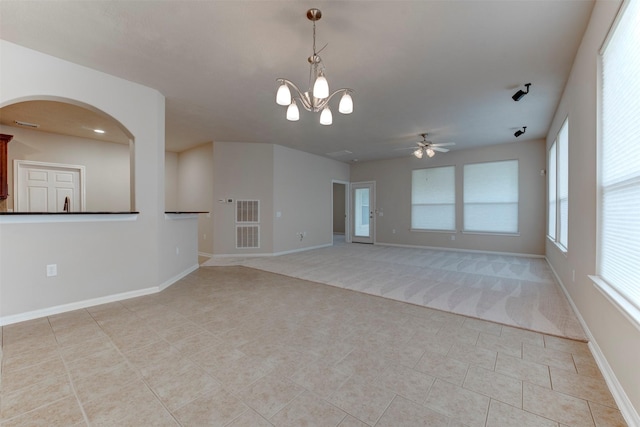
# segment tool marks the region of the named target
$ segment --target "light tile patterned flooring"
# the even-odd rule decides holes
[[[65,426],[96,425],[119,426],[382,426],[519,427],[536,426],[625,426],[624,422],[585,343],[545,335],[284,276],[237,266],[201,268],[161,293],[2,327],[2,369],[0,379],[0,426]]]

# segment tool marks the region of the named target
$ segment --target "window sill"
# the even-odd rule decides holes
[[[417,229],[411,228],[410,231],[413,232],[423,232],[436,233],[455,234],[456,232],[456,230],[447,230],[427,229]]]
[[[473,235],[483,235],[500,236],[513,237],[517,237],[521,236],[519,232],[514,233],[502,232],[494,232],[472,231],[464,231],[463,229],[462,234]]]
[[[547,235],[547,240],[556,247],[556,249],[560,251],[565,257],[567,257],[568,249],[563,246],[553,239]]]
[[[591,276],[590,274],[589,278],[593,281],[594,285],[624,316],[640,331],[640,309],[633,304],[605,281],[598,276]]]

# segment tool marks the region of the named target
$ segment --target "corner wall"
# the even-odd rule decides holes
[[[82,222],[53,222],[44,220],[39,223],[29,223],[17,218],[0,217],[0,323],[9,323],[78,307],[97,301],[136,295],[154,291],[197,265],[197,241],[183,237],[196,226],[196,219],[170,222],[164,216],[164,97],[155,90],[10,43],[0,40],[0,106],[33,99],[64,100],[100,110],[121,123],[135,138],[132,160],[134,179],[135,209],[141,212],[131,220],[121,221],[110,218],[105,221],[87,215]],[[58,264],[58,276],[47,278],[45,274],[46,264]],[[179,255],[173,250],[178,246],[182,247]]]
[[[634,416],[635,422],[640,424],[640,365],[637,358],[640,353],[640,332],[594,286],[588,275],[596,274],[597,230],[597,180],[598,74],[599,52],[620,5],[620,1],[597,1],[588,26],[574,62],[571,73],[547,137],[547,150],[551,145],[565,118],[569,116],[569,176],[568,251],[565,256],[551,241],[546,241],[546,257],[571,297],[594,340],[592,346],[608,366],[601,366],[603,373],[614,375],[607,378],[621,388],[613,391],[620,409],[630,422],[629,415]],[[575,282],[573,276],[575,270]]]

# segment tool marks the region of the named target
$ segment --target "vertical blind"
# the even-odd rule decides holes
[[[414,229],[455,231],[455,166],[450,166],[416,170],[412,171],[412,195],[411,228]]]
[[[518,160],[513,160],[472,164],[464,164],[464,230],[472,232],[518,233]]]
[[[548,160],[548,175],[549,179],[548,184],[548,235],[552,240],[556,241],[556,226],[557,212],[556,207],[557,187],[556,176],[557,172],[556,151],[556,142],[554,141],[549,151]]]
[[[599,251],[598,273],[603,280],[622,294],[632,304],[640,309],[640,127],[637,122],[640,115],[640,42],[640,1],[626,1],[621,15],[602,53],[602,70],[601,147],[599,159],[600,163]]]

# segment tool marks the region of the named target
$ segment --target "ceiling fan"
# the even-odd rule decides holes
[[[449,149],[441,147],[451,146],[456,144],[453,142],[434,144],[433,142],[426,140],[428,133],[423,133],[419,135],[422,136],[422,141],[417,142],[417,147],[413,147],[403,148],[401,149],[414,149],[413,155],[420,159],[425,155],[428,157],[433,157],[436,151],[445,153],[450,151]]]

